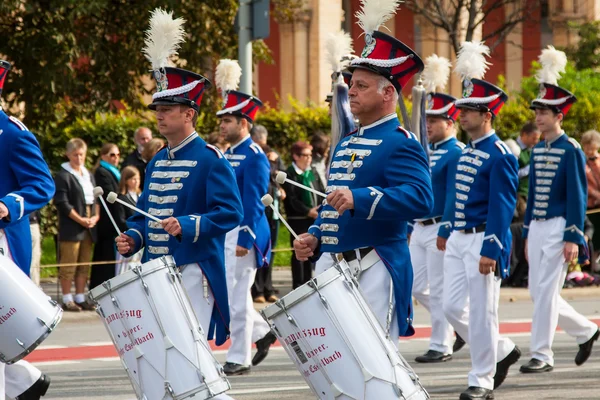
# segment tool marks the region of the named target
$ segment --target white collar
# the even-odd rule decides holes
[[[434,150],[439,148],[442,144],[446,143],[452,139],[455,136],[451,135],[446,138],[438,142],[432,144]]]
[[[357,133],[358,136],[362,136],[364,133],[364,131],[375,127],[391,120],[395,118],[397,119],[397,115],[396,113],[392,113],[388,115],[383,117],[376,121],[368,125],[360,127]]]
[[[235,144],[230,146],[230,148],[229,149],[231,154],[233,154],[234,150],[247,140],[251,138],[251,135],[249,134],[248,133],[245,137]]]
[[[294,161],[292,164],[292,165],[295,171],[298,175],[302,175],[305,171],[301,170]],[[311,167],[307,168],[307,171],[309,168]]]
[[[471,144],[475,149],[475,145],[487,139],[495,134],[495,130],[493,128],[491,131],[486,134],[482,137],[471,141]]]
[[[198,137],[198,135],[195,130],[179,144],[176,146],[172,148],[168,148],[168,152],[169,158],[175,158],[175,153],[183,148],[190,143],[196,138]]]
[[[87,170],[83,165],[81,168],[81,173],[73,169],[69,162],[65,162],[61,164],[61,167],[70,173],[76,176],[80,177],[84,177],[89,176],[89,172]]]
[[[520,146],[521,150],[523,150],[527,149],[528,145],[527,147],[522,141],[520,136],[518,137],[517,137],[516,141],[519,146]]]
[[[546,141],[546,146],[550,147],[549,146],[551,145],[565,134],[564,130],[563,130],[554,138],[550,141]]]

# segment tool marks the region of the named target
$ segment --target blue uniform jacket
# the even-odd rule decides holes
[[[463,150],[457,166],[454,184],[454,192],[450,195],[455,200],[453,230],[462,230],[486,224],[484,239],[480,255],[496,260],[502,278],[508,276],[510,268],[510,255],[512,244],[512,236],[510,232],[510,225],[514,215],[518,184],[518,161],[511,151],[493,131],[481,138],[470,142]]]
[[[452,225],[454,210],[454,198],[447,193],[454,193],[454,182],[457,164],[465,145],[453,136],[451,136],[435,144],[430,144],[430,167],[434,201],[433,212],[424,219],[428,219],[442,217],[441,224],[438,232],[438,236],[445,238],[449,237],[452,230]],[[412,233],[412,224],[409,223],[408,233]]]
[[[4,230],[10,251],[15,263],[29,276],[32,252],[29,222],[29,214],[45,206],[53,198],[55,191],[55,185],[36,138],[18,119],[9,116],[0,109],[0,147],[3,155],[0,159],[0,202],[5,204],[9,212],[9,218],[0,219],[0,229]]]
[[[433,197],[429,170],[425,153],[415,135],[402,128],[395,114],[391,114],[374,123],[363,127],[344,138],[339,142],[332,157],[327,192],[346,188],[351,190],[354,198],[354,210],[339,215],[330,205],[323,206],[314,225],[308,231],[320,240],[317,257],[322,253],[338,253],[362,247],[374,247],[390,273],[393,280],[400,336],[413,335],[411,298],[413,274],[407,242],[407,221],[424,217],[430,214],[433,206]],[[388,289],[382,287],[382,294]]]
[[[244,217],[240,227],[238,245],[247,249],[256,248],[256,264],[257,268],[268,266],[271,255],[271,242],[269,225],[261,199],[268,191],[270,172],[270,163],[259,145],[253,142],[249,135],[241,142],[225,151],[225,157],[229,160],[235,172],[237,183],[242,200]]]
[[[238,226],[242,218],[242,207],[232,168],[219,150],[213,146],[209,145],[194,132],[177,147],[161,149],[147,166],[144,190],[138,200],[137,207],[161,219],[173,216],[178,219],[182,229],[181,241],[166,233],[158,222],[153,221],[137,212],[127,220],[128,229],[125,233],[134,239],[136,245],[131,254],[144,247],[143,263],[167,254],[173,256],[178,266],[189,264],[199,264],[216,299],[208,334],[210,340],[216,328],[216,345],[222,345],[228,337],[230,320],[224,261],[224,251],[225,233]]]
[[[523,235],[527,239],[529,223],[533,220],[539,219],[544,220],[559,217],[566,218],[566,225],[563,240],[581,245],[585,245],[584,230],[584,222],[587,203],[587,181],[585,171],[585,157],[579,145],[575,140],[563,133],[551,142],[542,141],[534,147],[530,163],[529,190]]]

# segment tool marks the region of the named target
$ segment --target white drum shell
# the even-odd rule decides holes
[[[197,321],[172,257],[166,256],[146,263],[120,275],[91,290],[91,298],[98,304],[98,311],[112,339],[139,399],[151,400],[196,398],[205,400],[231,388],[219,364],[214,358],[204,334]]]
[[[263,310],[263,316],[270,323],[280,342],[317,397],[326,400],[345,400],[420,399],[429,399],[429,395],[421,386],[416,375],[399,353],[395,345],[389,340],[361,293],[346,264],[342,263],[325,271],[312,280]]]
[[[62,309],[48,296],[8,257],[0,255],[0,362],[11,364],[20,360],[31,352],[47,338],[61,320],[62,316]]]

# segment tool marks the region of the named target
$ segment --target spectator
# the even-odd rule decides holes
[[[143,149],[146,143],[148,143],[152,138],[152,132],[149,128],[145,127],[139,127],[134,134],[134,140],[137,147],[133,152],[126,157],[123,163],[122,168],[130,165],[135,167],[139,170],[140,174],[140,186],[143,187],[144,182],[146,165],[149,160],[145,160],[142,155]]]
[[[254,142],[258,144],[262,147],[267,146],[268,136],[268,132],[266,128],[262,125],[254,125],[251,131],[251,137]],[[273,163],[273,162],[277,163],[277,171],[285,171],[285,166],[279,154],[275,150],[271,148],[267,156],[270,162]]]
[[[132,205],[136,206],[139,195],[141,193],[140,186],[140,177],[139,172],[136,167],[128,166],[123,169],[119,186],[119,199]],[[139,264],[143,252],[141,251],[129,257],[125,257],[117,252],[116,257],[117,262],[115,272],[116,276],[129,270],[134,266]],[[115,220],[121,232],[127,231],[126,220],[134,214],[133,210],[121,204],[115,203]],[[145,148],[144,152],[148,151],[152,142],[159,139],[152,139]]]
[[[590,210],[600,208],[600,160],[598,152],[600,145],[600,133],[595,130],[591,130],[586,132],[582,135],[581,144],[586,157],[586,175],[588,186],[587,208]],[[595,233],[592,238],[592,246],[594,250],[593,261],[597,260],[598,252],[600,249],[600,212],[587,214],[593,226]]]
[[[155,155],[165,146],[164,140],[159,138],[153,138],[144,146],[144,150],[142,152],[142,157],[146,162],[150,162]],[[139,184],[141,188],[141,179]]]
[[[517,202],[517,210],[519,215],[519,219],[523,220],[527,201],[529,185],[529,174],[531,154],[533,148],[540,140],[541,133],[534,122],[527,122],[522,128],[519,137],[515,140],[520,147],[521,151],[518,157],[519,169],[518,175],[519,177],[519,182]]]
[[[41,214],[40,210],[37,210],[29,215],[30,229],[32,240],[32,256],[30,272],[30,277],[34,283],[38,286],[40,286],[40,273],[41,251],[41,241],[40,226]]]
[[[99,204],[94,200],[93,190],[95,183],[95,179],[84,166],[86,157],[87,147],[83,140],[76,138],[68,142],[66,148],[66,154],[69,161],[62,164],[60,170],[55,177],[56,191],[54,202],[58,210],[58,239],[59,245],[58,260],[60,264],[83,263],[91,262],[92,244],[96,238],[96,226],[99,216]],[[67,311],[77,311],[93,309],[85,300],[84,292],[90,268],[89,264],[77,266],[60,267],[59,274],[63,297],[63,308]],[[76,293],[74,298],[70,291],[74,278]]]
[[[313,193],[285,182],[284,187],[286,194],[284,204],[289,224],[294,231],[298,234],[306,233],[317,217],[317,209],[321,203],[321,199]],[[291,151],[293,163],[287,170],[287,175],[289,179],[310,187],[319,191],[324,192],[324,186],[318,176],[317,172],[311,167],[312,155],[312,148],[307,142],[299,141],[292,146]],[[291,261],[292,269],[292,278],[293,290],[307,282],[311,279],[313,264],[309,261],[299,261],[296,257],[295,252],[292,252],[292,257]],[[290,244],[293,246],[294,237],[290,234]]]
[[[331,137],[317,130],[313,135],[310,143],[313,149],[312,158],[312,166],[316,171],[322,183],[325,185],[327,181],[328,158],[331,144]]]
[[[104,193],[103,197],[106,198],[110,192],[119,193],[119,183],[121,175],[117,167],[120,160],[120,155],[118,147],[112,143],[108,143],[103,145],[100,151],[100,157],[96,164],[94,174],[96,185],[102,188]],[[97,228],[97,240],[94,248],[93,257],[93,262],[106,262],[115,260],[115,240],[117,233],[104,207],[100,208],[100,217]],[[89,286],[90,290],[115,276],[115,264],[104,264],[94,265],[92,268]],[[116,211],[116,205],[106,202],[109,211],[111,215],[115,215]]]
[[[215,131],[210,134],[207,139],[207,143],[216,146],[220,151],[224,153],[229,147],[229,143],[226,142],[223,138],[218,131]]]

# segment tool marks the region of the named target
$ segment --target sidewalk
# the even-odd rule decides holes
[[[291,272],[289,268],[282,267],[278,267],[273,270],[272,278],[274,287],[279,290],[279,297],[283,297],[290,292],[292,287]],[[600,287],[585,287],[583,288],[576,288],[564,289],[561,294],[566,301],[579,299],[600,298]],[[524,288],[518,288],[502,287],[500,294],[500,302],[509,302],[530,301],[530,297],[528,289]],[[55,278],[49,278],[42,281],[42,287],[46,294],[58,301],[58,286]],[[95,312],[82,312],[78,313],[64,313],[63,321],[75,321],[93,319],[98,318]],[[260,304],[254,303],[255,308],[259,310],[270,304],[268,303]]]

